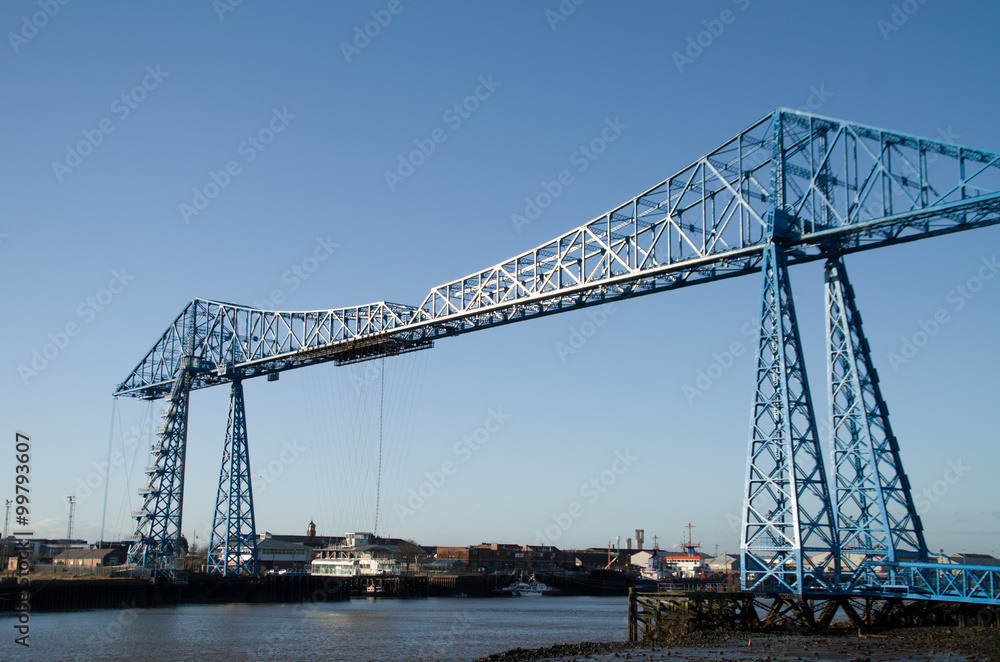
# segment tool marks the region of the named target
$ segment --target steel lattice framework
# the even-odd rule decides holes
[[[257,542],[254,515],[249,452],[242,381],[236,379],[232,384],[230,409],[218,491],[207,558],[208,573],[235,576],[245,574],[255,577],[257,568]]]
[[[330,361],[348,363],[430,347],[435,339],[613,301],[762,271],[763,277],[756,394],[751,430],[743,538],[746,586],[802,593],[845,590],[876,592],[904,575],[914,582],[941,587],[935,597],[962,600],[967,596],[952,583],[925,579],[929,568],[899,561],[899,553],[909,552],[921,561],[925,546],[854,301],[840,258],[846,254],[1000,223],[1000,154],[784,109],[777,109],[670,177],[614,209],[542,245],[492,267],[433,288],[418,307],[382,302],[353,307],[301,312],[275,312],[194,298],[117,389],[115,396],[175,399],[191,390]],[[834,430],[833,477],[826,482],[787,275],[788,266],[820,259],[828,261],[827,297],[831,422]],[[132,556],[141,562],[143,549],[168,549],[162,541],[179,532],[181,488],[167,490],[137,513],[139,541]],[[167,448],[182,480],[186,427],[176,424],[153,448]],[[866,560],[848,565],[849,580],[841,579],[842,556],[851,549]],[[149,490],[165,481],[152,474]]]
[[[848,553],[845,560],[862,555],[864,561],[872,560],[895,563],[900,553],[915,561],[926,561],[928,554],[921,522],[915,508],[900,456],[898,442],[891,429],[888,413],[854,296],[842,259],[837,258],[826,262],[825,270],[829,391],[834,471],[832,477],[833,505],[842,553]]]
[[[1000,605],[1000,568],[993,566],[959,566],[944,564],[909,562],[890,564],[870,561],[863,564],[850,583],[843,588],[844,592],[871,593],[886,595],[901,595],[913,598],[923,598],[977,604]]]
[[[118,396],[161,397],[168,392],[184,355],[185,341],[192,340],[194,355],[213,369],[194,376],[192,390],[228,381],[226,370],[237,367],[241,376],[252,377],[320,362],[364,359],[423,347],[437,338],[643,294],[757,272],[765,246],[771,241],[767,219],[774,209],[775,229],[792,264],[993,224],[1000,218],[1000,165],[997,154],[782,109],[769,114],[693,164],[617,208],[534,249],[485,270],[433,288],[419,307],[381,302],[354,307],[302,312],[275,312],[201,299],[192,300],[115,392]]]
[[[838,555],[824,468],[783,249],[771,244],[764,251],[756,384],[750,436],[741,548],[741,580],[746,590],[774,589],[786,594],[831,589],[826,568]]]
[[[158,438],[151,448],[152,461],[144,470],[148,476],[147,485],[139,491],[144,500],[143,506],[133,514],[137,520],[136,541],[130,548],[128,562],[145,566],[156,572],[172,572],[174,561],[181,551],[181,528],[189,396],[192,373],[187,360],[179,368],[162,414],[165,423],[157,430]]]

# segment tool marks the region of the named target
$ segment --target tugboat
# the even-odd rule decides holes
[[[366,588],[363,594],[368,597],[372,597],[381,596],[386,593],[385,589],[379,586],[376,586],[374,582],[373,582]]]

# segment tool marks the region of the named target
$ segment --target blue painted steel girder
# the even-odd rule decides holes
[[[822,457],[784,253],[780,247],[770,244],[764,251],[754,404],[752,409],[741,535],[741,582],[744,590],[802,594],[834,590],[831,566],[837,558],[836,538]]]
[[[148,568],[155,574],[168,574],[173,571],[181,553],[181,530],[189,396],[192,373],[185,362],[174,380],[171,391],[165,401],[166,408],[161,415],[165,420],[151,449],[151,464],[145,469],[148,476],[147,485],[139,493],[145,498],[142,507],[134,513],[137,522],[134,542],[129,549],[128,562]]]
[[[927,561],[927,548],[919,516],[916,511],[900,456],[898,442],[892,431],[888,413],[854,296],[842,259],[838,258],[827,262],[825,270],[828,365],[833,472],[831,489],[836,526],[842,558],[852,572],[866,561],[897,562],[901,553],[910,561]]]
[[[990,566],[910,562],[885,563],[871,559],[861,564],[852,579],[851,585],[843,587],[844,592],[855,594],[988,605],[1000,605],[1000,567]]]
[[[236,379],[232,384],[231,400],[227,431],[207,560],[209,573],[230,576],[248,575],[255,576],[257,569],[257,547],[248,442],[242,381]]]

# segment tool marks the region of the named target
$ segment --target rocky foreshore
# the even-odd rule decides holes
[[[655,647],[621,642],[586,642],[574,644],[563,644],[537,649],[513,649],[484,658],[476,662],[514,662],[548,660],[583,662],[607,662],[625,660],[652,662],[668,661],[782,662],[801,661],[824,662],[886,662],[900,660],[954,662],[1000,662],[1000,627],[974,627],[958,628],[927,627],[886,630],[873,634],[860,634],[855,630],[838,628],[819,634],[696,632],[678,636]]]

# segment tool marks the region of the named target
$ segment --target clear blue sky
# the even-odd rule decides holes
[[[277,289],[282,309],[320,309],[384,300],[418,305],[431,287],[501,261],[595,217],[673,173],[777,106],[814,108],[821,114],[1000,151],[995,34],[1000,12],[995,2],[905,3],[913,14],[894,13],[893,2],[584,2],[564,17],[556,0],[537,2],[245,2],[234,8],[208,0],[175,4],[69,2],[48,19],[35,1],[11,0],[1,10],[0,74],[5,85],[0,167],[4,324],[0,408],[6,440],[0,458],[0,496],[12,499],[14,431],[32,436],[32,515],[38,535],[65,536],[68,494],[78,493],[76,535],[98,538],[105,482],[95,465],[107,459],[113,391],[192,297],[264,304]],[[747,278],[631,300],[610,311],[579,351],[561,358],[556,348],[589,321],[586,313],[571,313],[437,342],[433,350],[386,362],[382,485],[378,531],[428,544],[531,543],[556,520],[570,523],[547,540],[561,547],[600,545],[641,528],[667,548],[680,541],[687,521],[708,550],[736,550],[752,383],[751,339],[740,330],[754,316],[759,280]],[[1000,465],[997,331],[1000,279],[989,281],[958,311],[948,295],[998,251],[999,227],[849,257],[848,263],[900,442],[932,549],[1000,553],[995,476]],[[259,531],[302,533],[313,518],[324,535],[375,528],[380,378],[364,364],[353,368],[319,367],[245,385]],[[184,530],[204,544],[214,503],[228,407],[228,390],[217,387],[192,394]],[[147,403],[124,400],[110,442],[128,461],[110,474],[106,538],[129,533],[148,446],[122,437],[147,411]],[[793,280],[819,418],[826,419],[821,266],[794,268]],[[565,168],[574,179],[539,218],[519,231],[510,219]],[[907,363],[891,365],[888,356],[941,308],[951,320]],[[734,342],[746,349],[703,396],[689,399],[683,393]],[[613,142],[583,170],[575,151],[599,135],[608,121],[619,125]],[[505,420],[476,451],[454,446],[486,423],[492,411]],[[51,336],[67,341],[35,376],[22,373]],[[412,172],[398,170],[399,158],[437,136],[434,151]],[[616,466],[624,471],[604,493],[581,493],[581,486]],[[674,56],[712,28],[716,33],[689,63]],[[430,474],[426,502],[404,513],[410,489],[419,490]],[[462,115],[453,107],[479,92]],[[616,452],[639,459],[615,465]],[[452,476],[434,474],[453,461]]]

